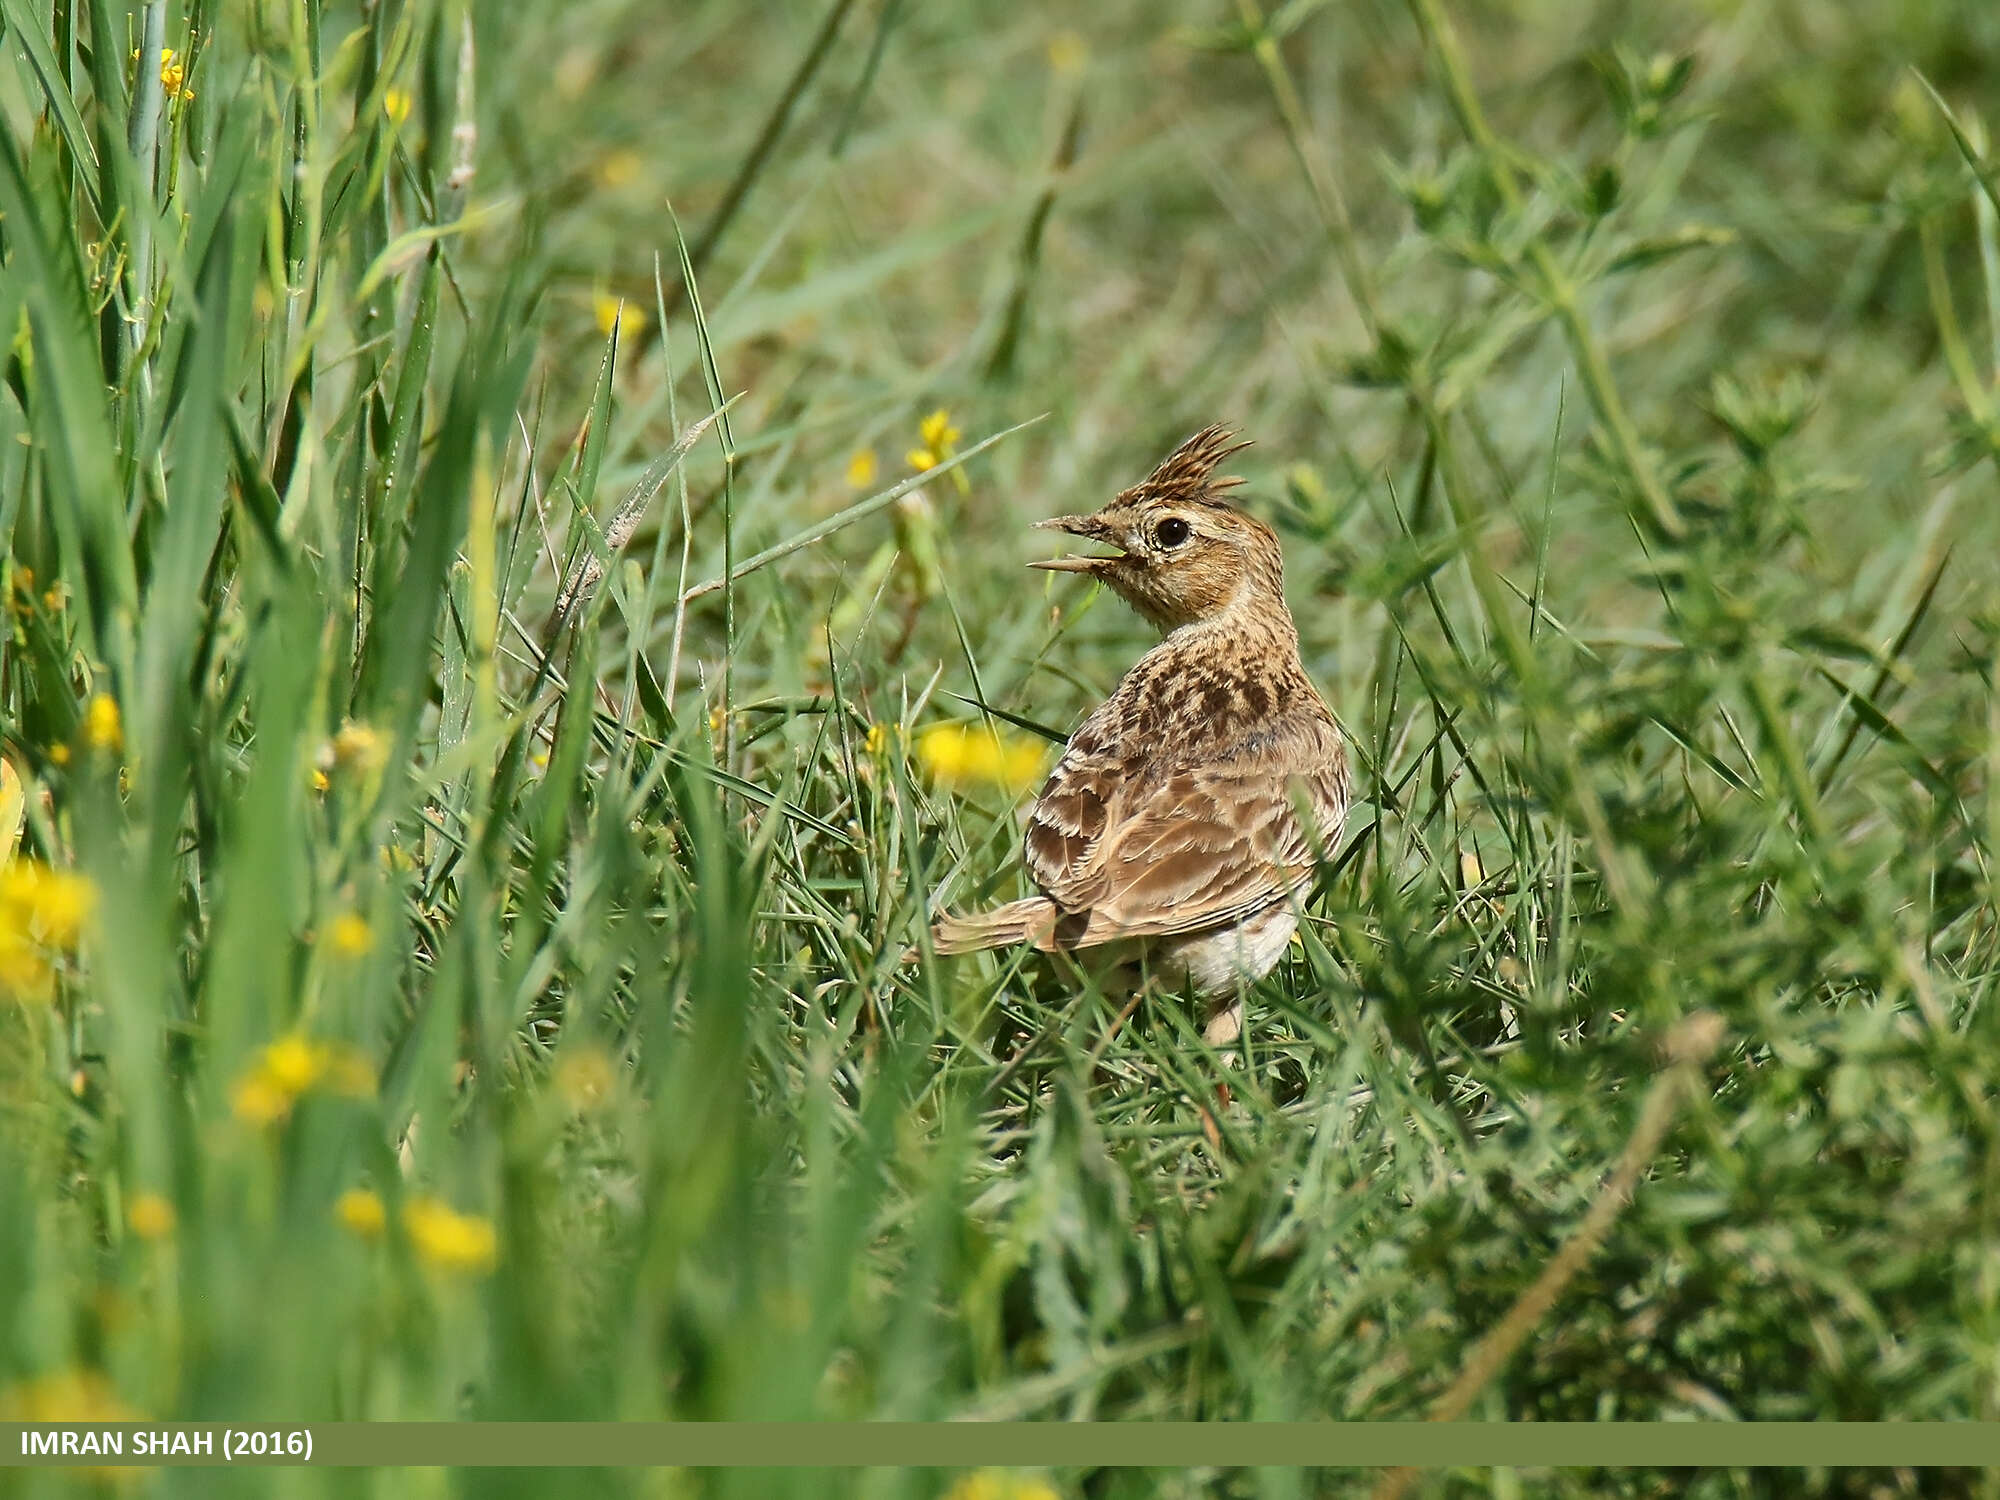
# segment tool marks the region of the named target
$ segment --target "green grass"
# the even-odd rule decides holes
[[[1073,38],[1061,6],[626,4],[0,4],[0,539],[11,567],[0,726],[27,795],[22,851],[96,882],[98,917],[46,997],[0,999],[0,1403],[94,1399],[162,1419],[1405,1418],[1424,1416],[1590,1211],[1688,1017],[1722,1028],[1603,1243],[1470,1400],[1474,1417],[2000,1418],[2000,930],[1996,930],[2000,218],[1980,110],[2000,62],[2000,13],[1976,0],[1854,5],[1441,1],[1093,7]],[[1209,420],[1243,428],[1247,503],[1280,526],[1308,662],[1353,740],[1363,796],[1315,891],[1302,945],[1254,995],[1240,1056],[1216,1058],[1171,996],[1123,1007],[1038,956],[896,963],[929,910],[1018,894],[1015,805],[1002,789],[937,786],[911,751],[925,727],[997,714],[1065,733],[1148,642],[1117,605],[1024,570],[1036,517],[1095,505]],[[1426,1477],[1429,1495],[1905,1494],[1967,1476],[1469,1472]],[[536,1479],[532,1492],[938,1496],[950,1474],[768,1472]],[[1053,1474],[1063,1496],[1350,1494],[1367,1475]],[[962,467],[916,485],[902,458],[936,407],[962,428]],[[379,1495],[506,1487],[473,1473],[375,1477]],[[386,1232],[357,1234],[336,1206],[353,1189],[380,1197]],[[130,58],[178,48],[189,99]],[[209,1494],[225,1479],[165,1469],[144,1490]]]

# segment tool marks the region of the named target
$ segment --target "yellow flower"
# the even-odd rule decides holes
[[[67,744],[58,743],[49,747],[48,754],[50,761],[55,765],[59,767],[67,765],[72,754]]]
[[[1052,36],[1047,45],[1047,59],[1052,69],[1059,74],[1073,75],[1081,71],[1087,63],[1089,54],[1087,44],[1077,32],[1063,29]]]
[[[63,585],[59,583],[44,592],[42,602],[45,610],[52,614],[61,612],[65,604],[65,590]]]
[[[314,1090],[349,1097],[367,1097],[374,1089],[373,1071],[364,1055],[352,1046],[291,1035],[264,1047],[257,1062],[231,1086],[231,1111],[244,1123],[261,1127],[285,1120],[301,1097]]]
[[[40,951],[19,929],[0,923],[0,989],[20,1001],[46,1002],[52,998],[54,970]]]
[[[362,1239],[373,1239],[379,1237],[386,1227],[386,1212],[381,1199],[374,1191],[361,1188],[352,1188],[342,1193],[335,1203],[335,1215],[344,1228]]]
[[[160,58],[160,79],[167,97],[189,101],[195,99],[194,91],[187,80],[187,70],[183,60],[173,48],[162,48]]]
[[[177,1222],[177,1215],[171,1202],[157,1192],[141,1192],[132,1199],[128,1212],[128,1221],[133,1233],[143,1240],[156,1242],[168,1238],[173,1232]]]
[[[0,990],[22,1001],[46,1002],[53,997],[54,970],[48,951],[74,949],[97,902],[97,889],[91,881],[74,874],[55,870],[35,860],[15,859],[0,867]]]
[[[323,1070],[324,1059],[316,1046],[301,1037],[291,1035],[268,1046],[262,1055],[261,1069],[265,1076],[280,1088],[295,1096],[304,1093],[318,1080]]]
[[[1023,1477],[991,1469],[965,1474],[946,1492],[945,1500],[1061,1500],[1059,1493],[1043,1479]]]
[[[913,470],[923,472],[938,466],[950,457],[954,445],[961,436],[960,430],[952,426],[947,409],[940,408],[923,418],[920,424],[921,445],[906,454],[906,461]]]
[[[920,434],[926,447],[932,451],[941,454],[946,454],[961,436],[960,430],[950,424],[949,413],[941,407],[923,419],[920,425]]]
[[[330,950],[338,957],[351,960],[367,956],[375,947],[375,935],[369,923],[358,913],[347,911],[335,918],[327,932]]]
[[[628,337],[635,335],[647,327],[648,319],[642,310],[604,292],[600,291],[593,294],[592,302],[595,321],[601,334],[608,337],[615,328],[622,328],[622,335]]]
[[[1045,754],[1037,743],[1012,736],[1003,740],[996,731],[960,725],[934,727],[923,735],[918,746],[919,757],[934,779],[944,786],[993,785],[1015,793],[1026,789],[1037,781]]]
[[[866,488],[875,481],[878,470],[877,456],[872,449],[858,449],[849,458],[846,468],[846,479],[850,487],[857,489]]]
[[[482,1216],[461,1214],[434,1197],[411,1200],[404,1210],[404,1225],[417,1256],[433,1268],[455,1274],[483,1274],[491,1270],[497,1258],[497,1236],[492,1222]]]
[[[73,949],[95,907],[98,894],[95,884],[83,876],[54,869],[35,860],[17,859],[0,868],[0,921],[51,947]]]
[[[881,755],[888,749],[892,737],[896,732],[896,726],[877,723],[869,725],[864,746],[869,755]]]
[[[392,126],[401,126],[410,115],[413,105],[412,95],[406,90],[398,88],[386,89],[383,99],[384,113]]]
[[[0,1420],[39,1423],[99,1424],[139,1420],[139,1415],[119,1400],[108,1378],[95,1370],[73,1370],[25,1381],[0,1392]]]
[[[608,153],[598,164],[595,175],[600,185],[613,190],[625,186],[637,178],[643,165],[642,159],[638,153],[630,149],[619,149]]]
[[[557,1060],[552,1073],[552,1082],[557,1093],[571,1110],[580,1113],[593,1109],[609,1098],[616,1086],[618,1078],[617,1065],[603,1049],[583,1043],[565,1048]]]
[[[253,1070],[237,1080],[231,1087],[231,1109],[237,1119],[252,1126],[262,1127],[277,1123],[288,1116],[296,1098],[262,1070]]]
[[[390,748],[387,740],[381,733],[366,723],[350,721],[341,726],[331,741],[331,759],[335,769],[365,778],[381,770],[386,763]]]
[[[93,749],[114,752],[122,746],[122,721],[117,702],[107,694],[99,693],[88,702],[83,718],[84,741]]]
[[[309,779],[312,789],[317,793],[324,793],[330,788],[330,780],[324,770],[315,767],[311,770]]]

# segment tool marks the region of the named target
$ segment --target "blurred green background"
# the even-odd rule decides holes
[[[0,833],[20,827],[0,888],[0,1417],[254,1419],[1418,1418],[1437,1408],[1483,1335],[1506,1323],[1519,1345],[1464,1392],[1488,1419],[1990,1419],[2000,1415],[2000,931],[1996,933],[2000,158],[1988,155],[2000,11],[1979,2],[1434,0],[997,7],[906,0],[650,5],[0,2],[0,540],[7,552]],[[1025,572],[1037,517],[1096,506],[1209,421],[1243,430],[1244,503],[1279,527],[1308,663],[1353,741],[1362,796],[1235,1054],[1216,1057],[1173,996],[1106,996],[1041,956],[898,962],[930,911],[1018,895],[1017,810],[1054,745],[1150,642],[1142,624],[1069,580]],[[1190,1496],[1366,1493],[1365,1473],[225,1474],[166,1469],[114,1487],[145,1493]],[[2000,1494],[1990,1475],[1724,1471],[1429,1473],[1424,1495]],[[1638,1186],[1544,1316],[1507,1313],[1586,1217],[1622,1153]],[[1675,1066],[1691,1017],[1720,1041]]]

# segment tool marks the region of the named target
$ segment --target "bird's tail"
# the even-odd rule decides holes
[[[1027,942],[1039,942],[1054,925],[1059,914],[1055,905],[1044,896],[1016,901],[988,911],[963,917],[942,916],[932,928],[933,945],[939,954],[956,954]]]

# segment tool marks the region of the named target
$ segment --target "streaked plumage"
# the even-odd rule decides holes
[[[1348,762],[1339,732],[1300,662],[1297,632],[1284,598],[1280,548],[1270,529],[1221,498],[1236,481],[1214,475],[1233,447],[1225,430],[1211,427],[1186,440],[1151,476],[1095,513],[1038,523],[1120,549],[1114,556],[1059,558],[1036,566],[1098,577],[1166,634],[1075,732],[1030,814],[1024,845],[1025,869],[1042,894],[973,916],[941,918],[932,932],[937,951],[951,953],[1022,943],[1049,950],[1102,950],[1105,958],[1141,960],[1150,971],[1222,1005],[1209,1023],[1210,1040],[1225,1043],[1240,1029],[1240,988],[1271,970],[1296,927],[1298,902],[1313,872],[1315,833],[1322,849],[1337,839],[1349,798]]]

